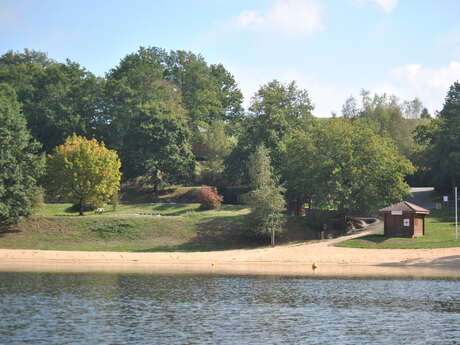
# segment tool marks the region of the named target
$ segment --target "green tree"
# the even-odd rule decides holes
[[[199,125],[217,120],[233,121],[240,118],[242,113],[242,95],[232,75],[226,70],[222,64],[208,65],[202,56],[182,50],[172,51],[168,53],[162,49],[154,47],[140,47],[137,52],[127,55],[116,68],[112,69],[108,75],[108,79],[120,81],[125,79],[127,85],[139,95],[144,95],[148,98],[150,86],[154,80],[164,80],[172,82],[178,89],[184,106],[190,118],[195,131]],[[146,99],[141,99],[137,101],[143,103]]]
[[[184,105],[191,119],[192,124],[196,127],[202,123],[210,123],[215,120],[237,120],[241,115],[242,109],[241,105],[242,101],[242,94],[237,85],[232,75],[221,64],[209,66],[201,55],[198,55],[182,50],[171,51],[168,57],[165,78],[174,82],[180,89],[182,94]]]
[[[402,106],[403,110],[404,116],[407,119],[417,119],[421,118],[421,114],[424,108],[422,102],[417,98],[412,99],[414,100],[408,101],[404,101]]]
[[[154,90],[150,96],[150,100],[143,104],[139,104],[132,108],[134,114],[126,129],[124,144],[120,152],[127,177],[134,177],[147,174],[152,177],[155,192],[161,183],[185,183],[191,180],[195,169],[195,162],[190,143],[190,132],[185,111],[181,106],[178,94],[168,82],[159,80],[153,82]]]
[[[348,118],[352,119],[358,117],[360,114],[360,110],[358,107],[356,99],[352,96],[350,96],[345,102],[342,108],[342,114],[344,118]]]
[[[242,102],[243,96],[232,74],[224,68],[226,67],[221,64],[210,65],[211,74],[214,78],[218,89],[218,95],[222,108],[222,114],[218,117],[222,120],[232,122],[232,121],[241,120],[243,113]]]
[[[56,147],[53,154],[48,156],[47,167],[47,192],[52,195],[60,196],[69,200],[79,207],[80,216],[84,214],[84,211],[87,206],[102,206],[103,203],[110,201],[114,193],[118,191],[121,177],[121,164],[116,152],[108,149],[101,143],[94,139],[90,140],[76,135],[72,135],[66,140],[64,144]]]
[[[344,119],[332,119],[313,128],[307,133],[299,131],[292,136],[288,143],[283,178],[286,182],[287,194],[288,198],[298,198],[302,200],[307,200],[316,207],[325,207],[334,208],[342,212],[366,212],[401,199],[408,191],[408,186],[405,182],[405,176],[413,172],[413,168],[410,162],[398,153],[391,139],[377,135],[370,129],[365,127],[359,123]]]
[[[431,115],[428,110],[427,108],[423,108],[422,113],[421,111],[420,118],[423,119],[431,119]]]
[[[20,111],[20,106],[16,98],[16,94],[12,88],[6,84],[0,82],[0,223],[9,224],[18,222],[21,216],[26,216],[30,215],[33,202],[40,190],[38,187],[38,180],[44,171],[44,157],[38,154],[40,147],[39,143],[33,140],[26,126],[26,121]]]
[[[244,196],[244,200],[251,206],[251,229],[256,236],[267,237],[271,237],[271,244],[275,246],[275,234],[281,232],[284,224],[284,219],[281,213],[284,209],[285,201],[282,194],[284,190],[278,184],[277,180],[273,175],[270,161],[269,150],[260,145],[255,152],[250,155],[248,164],[249,168],[250,184],[253,190]]]
[[[450,88],[446,97],[443,108],[438,117],[438,118],[420,126],[417,129],[416,140],[420,147],[417,157],[417,162],[421,170],[425,171],[436,188],[440,191],[447,191],[460,183],[460,82],[455,82]]]
[[[158,48],[141,48],[138,51],[125,57],[117,67],[112,70],[107,77],[106,92],[107,106],[105,111],[108,121],[106,138],[110,146],[118,150],[122,159],[124,177],[129,178],[147,174],[151,177],[155,191],[162,183],[178,182],[182,183],[190,181],[195,169],[195,164],[190,142],[191,133],[189,127],[189,118],[186,111],[182,105],[182,95],[180,90],[174,82],[165,77],[168,57],[166,52]]]
[[[18,100],[22,105],[22,110],[32,134],[36,139],[42,143],[45,151],[50,152],[55,146],[63,143],[66,137],[73,133],[88,136],[93,136],[97,134],[99,127],[103,124],[101,115],[103,80],[96,77],[76,63],[69,60],[62,64],[50,59],[43,53],[26,50],[22,53],[8,52],[0,57],[0,82],[6,82],[14,88],[18,96]]]
[[[285,149],[285,140],[295,128],[308,128],[313,121],[312,111],[313,107],[307,91],[298,88],[294,81],[285,85],[275,80],[260,88],[252,99],[249,116],[242,123],[243,128],[236,147],[226,159],[226,177],[235,184],[248,184],[248,170],[246,165],[241,163],[248,160],[249,155],[254,152],[258,146],[262,145],[269,149],[274,173],[277,175],[283,165],[282,156]]]
[[[413,149],[413,133],[416,127],[419,123],[420,114],[422,107],[421,101],[416,98],[411,101],[402,102],[395,96],[372,94],[366,90],[361,90],[361,104],[359,105],[355,98],[351,97],[347,99],[342,109],[342,113],[345,118],[353,119],[372,129],[381,136],[386,136],[391,138],[395,143],[400,153],[409,158]]]
[[[235,144],[235,138],[228,134],[227,131],[229,125],[222,120],[216,120],[211,122],[211,124],[201,129],[200,136],[195,135],[195,144],[194,146],[196,153],[201,159],[200,165],[201,169],[200,184],[215,185],[213,186],[219,185],[223,182],[224,160],[230,153]]]

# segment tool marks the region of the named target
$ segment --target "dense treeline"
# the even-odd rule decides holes
[[[119,154],[124,179],[147,175],[155,190],[166,184],[174,183],[214,185],[223,190],[233,186],[255,191],[251,186],[250,159],[261,149],[267,156],[273,177],[269,187],[282,192],[292,214],[302,214],[303,205],[347,211],[367,211],[402,198],[407,191],[406,176],[417,171],[410,179],[447,188],[456,183],[460,150],[456,128],[460,127],[459,85],[455,84],[450,91],[443,109],[435,120],[418,99],[402,102],[394,96],[371,94],[363,89],[359,102],[351,96],[344,104],[341,118],[315,118],[312,114],[314,107],[307,90],[300,89],[295,82],[284,84],[274,80],[262,85],[252,98],[247,112],[242,107],[243,96],[232,74],[222,64],[208,64],[202,56],[182,50],[167,52],[161,48],[142,48],[126,56],[103,77],[97,77],[74,61],[57,62],[38,51],[8,52],[0,57],[0,82],[10,89],[2,102],[8,102],[8,116],[22,117],[35,141],[22,134],[23,141],[30,143],[31,151],[38,152],[36,141],[42,144],[42,152],[50,153],[73,134],[100,142]],[[8,146],[8,139],[4,139],[2,146]],[[269,190],[260,185],[257,190]]]

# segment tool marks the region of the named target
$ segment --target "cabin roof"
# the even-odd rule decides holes
[[[426,209],[412,203],[406,201],[402,201],[402,202],[397,203],[381,209],[378,211],[384,213],[384,212],[399,211],[417,213],[425,214],[429,214],[431,212],[430,211]]]

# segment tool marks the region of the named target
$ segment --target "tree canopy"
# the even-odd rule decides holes
[[[391,139],[379,136],[372,130],[358,123],[353,123],[347,119],[332,119],[311,129],[308,133],[297,131],[288,141],[285,159],[285,168],[282,175],[285,182],[289,199],[298,199],[312,204],[316,207],[329,207],[344,211],[368,211],[402,199],[404,195],[408,193],[408,186],[405,182],[405,176],[413,171],[413,167],[409,161],[398,153],[396,148]]]
[[[17,223],[21,216],[28,216],[31,212],[32,201],[39,191],[38,185],[38,181],[44,171],[44,158],[39,154],[40,144],[32,138],[26,126],[26,121],[20,111],[20,106],[16,98],[16,94],[12,88],[6,84],[0,82],[0,223]]]
[[[242,123],[242,132],[239,138],[238,144],[226,160],[226,173],[228,180],[243,183],[248,183],[248,172],[247,167],[243,162],[247,161],[250,154],[254,152],[258,146],[262,145],[268,149],[275,174],[278,174],[282,165],[282,154],[285,149],[285,140],[295,128],[307,128],[313,120],[312,112],[313,107],[307,91],[300,89],[294,81],[286,85],[274,80],[259,89],[252,99],[249,114]]]
[[[67,60],[63,63],[52,60],[44,53],[28,50],[21,52],[8,52],[0,57],[0,82],[5,82],[15,89],[29,128],[34,138],[43,144],[43,149],[48,153],[73,133],[105,142],[107,146],[120,152],[125,176],[129,178],[158,170],[171,181],[190,182],[194,166],[190,140],[192,135],[197,134],[201,125],[210,125],[214,121],[237,122],[242,116],[242,95],[233,77],[222,64],[208,64],[202,56],[181,50],[168,52],[158,47],[141,47],[135,52],[127,55],[103,78],[96,77],[77,63]]]
[[[415,156],[416,163],[438,190],[443,191],[447,191],[460,183],[460,96],[460,82],[455,82],[450,88],[447,94],[443,108],[440,113],[438,118],[427,123],[421,125],[417,128],[416,141],[420,146]]]
[[[420,100],[416,98],[411,101],[406,101],[402,102],[395,96],[383,94],[383,95],[376,94],[372,95],[368,90],[362,90],[360,103],[353,96],[347,99],[342,108],[342,114],[344,118],[353,119],[362,123],[366,126],[372,129],[381,136],[388,136],[393,140],[397,147],[399,152],[408,158],[414,149],[413,144],[413,133],[417,125],[420,124],[419,120],[422,116],[423,106]],[[427,116],[424,112],[423,116]]]
[[[63,143],[66,137],[74,133],[87,136],[93,136],[99,119],[100,107],[100,100],[102,89],[102,81],[76,63],[69,60],[62,64],[50,59],[43,53],[26,50],[22,53],[9,52],[0,57],[0,82],[5,82],[14,88],[31,132],[35,139],[42,143],[45,151],[50,152],[55,146]]]
[[[113,194],[118,191],[120,183],[121,175],[120,169],[121,165],[120,161],[116,152],[106,148],[104,144],[98,142],[94,139],[90,140],[76,135],[73,135],[66,139],[65,143],[55,148],[54,153],[48,156],[47,167],[47,192],[55,196],[59,196],[70,201],[77,205],[81,216],[87,206],[100,207],[112,198]]]

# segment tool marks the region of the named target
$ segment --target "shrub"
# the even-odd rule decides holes
[[[215,209],[220,207],[223,200],[223,196],[219,195],[215,187],[204,186],[199,190],[197,198],[199,203],[201,204],[200,208],[206,210]]]

